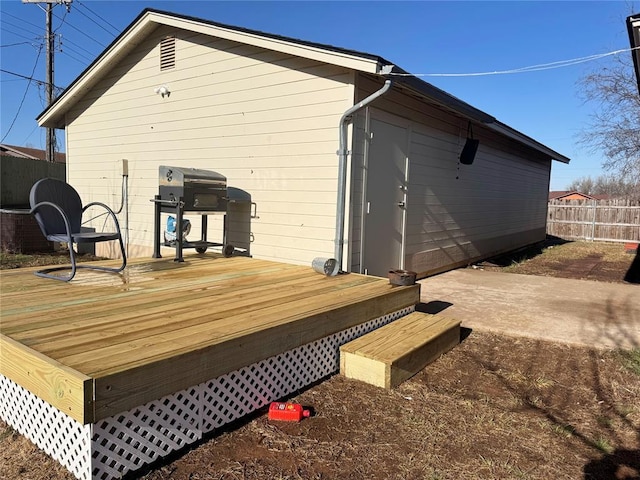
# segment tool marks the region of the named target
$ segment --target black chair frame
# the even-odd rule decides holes
[[[38,197],[37,190],[39,186],[50,184],[57,185],[64,184],[63,189],[67,189],[67,193],[75,197],[74,201],[81,202],[77,192],[69,185],[56,179],[41,179],[32,188],[30,199],[31,203],[31,211],[40,227],[43,234],[47,240],[55,242],[67,242],[70,258],[70,265],[51,267],[39,270],[34,273],[38,276],[67,282],[73,279],[78,269],[87,269],[118,273],[123,271],[127,265],[126,253],[118,219],[114,211],[105,204],[100,202],[92,202],[82,207],[78,213],[79,217],[73,221],[69,218],[69,212],[59,204],[49,200],[45,200],[37,202],[33,200]],[[118,240],[122,257],[122,264],[118,267],[107,267],[88,264],[84,265],[77,263],[73,244],[94,243]],[[80,226],[82,215],[91,207],[101,207],[112,219],[116,228],[116,232],[82,232]],[[45,218],[44,213],[50,217],[52,217],[54,209],[60,217],[54,220],[62,219],[64,226],[64,232],[60,231],[59,221],[57,231],[51,231],[51,218]],[[53,275],[52,272],[70,270],[70,275]]]

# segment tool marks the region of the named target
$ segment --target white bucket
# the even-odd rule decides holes
[[[312,268],[318,273],[323,274],[327,276],[336,276],[339,270],[339,266],[337,260],[332,258],[317,257],[312,260]]]

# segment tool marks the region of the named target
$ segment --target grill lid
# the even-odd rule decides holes
[[[187,184],[205,184],[209,186],[217,186],[226,189],[226,177],[214,171],[192,168],[165,166],[159,166],[159,186],[183,187]]]

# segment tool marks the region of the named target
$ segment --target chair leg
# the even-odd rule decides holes
[[[96,270],[114,273],[118,273],[124,270],[127,264],[126,253],[122,239],[120,236],[119,241],[122,257],[122,264],[118,268],[77,264],[75,252],[72,244],[70,247],[70,259],[71,265],[67,266],[53,267],[39,270],[35,272],[36,276],[59,280],[67,282],[73,279],[76,273],[77,269],[87,269]],[[51,275],[52,272],[70,270],[70,274],[66,276],[55,275]]]
[[[77,268],[75,254],[73,247],[73,244],[69,244],[70,257],[71,265],[67,266],[53,267],[39,270],[35,272],[35,275],[40,277],[58,280],[67,282],[73,279],[76,273]],[[71,272],[68,276],[55,275],[51,275],[52,272],[61,271],[65,270],[70,270]]]
[[[39,270],[35,272],[35,275],[40,277],[58,280],[67,282],[71,280],[75,275],[75,271],[72,266],[66,266],[62,267],[55,267]],[[64,270],[71,270],[71,272],[68,276],[54,275],[49,274],[56,271],[62,271]]]
[[[81,268],[98,270],[116,273],[120,272],[124,270],[127,264],[126,253],[122,237],[119,238],[119,243],[121,251],[122,259],[122,263],[120,267],[116,268],[85,265],[77,265],[76,269],[77,268]]]

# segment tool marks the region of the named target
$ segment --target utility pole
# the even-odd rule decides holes
[[[46,81],[46,93],[47,107],[53,103],[54,97],[53,87],[54,83],[54,64],[55,38],[52,32],[52,19],[53,3],[46,3],[46,68],[47,72]],[[55,162],[55,153],[56,141],[54,128],[46,127],[46,160],[49,162]]]
[[[22,0],[22,3],[42,3],[46,4],[46,32],[45,36],[46,48],[46,92],[47,108],[54,102],[54,71],[55,39],[52,24],[53,9],[56,4],[64,4],[68,11],[73,0]],[[55,163],[56,140],[54,128],[46,127],[46,161]]]

